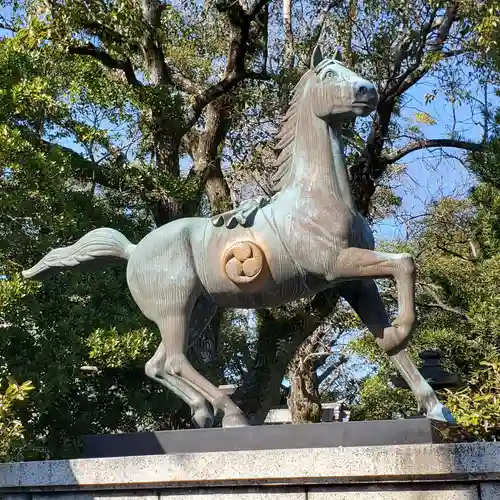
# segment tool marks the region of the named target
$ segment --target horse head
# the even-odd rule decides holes
[[[315,115],[329,123],[338,123],[350,118],[369,115],[376,107],[378,103],[378,93],[374,84],[363,78],[345,66],[342,62],[338,51],[332,59],[324,58],[318,45],[312,54],[309,83],[307,90],[307,98]]]

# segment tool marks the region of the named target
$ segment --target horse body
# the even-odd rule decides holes
[[[146,365],[146,374],[175,393],[191,406],[194,420],[199,426],[211,426],[215,412],[224,412],[223,426],[247,425],[246,417],[230,398],[195,370],[185,355],[189,342],[203,332],[219,306],[234,308],[254,308],[278,305],[314,294],[335,285],[375,337],[379,346],[386,351],[413,391],[421,408],[426,410],[429,418],[453,423],[451,415],[418,371],[404,349],[415,323],[414,285],[416,276],[413,261],[410,255],[375,252],[373,236],[366,220],[355,210],[348,179],[340,131],[342,122],[348,117],[369,115],[378,102],[376,88],[334,59],[324,59],[318,49],[313,55],[311,69],[299,81],[279,135],[276,180],[277,194],[268,205],[252,204],[256,211],[243,208],[215,218],[216,222],[196,217],[177,220],[155,230],[134,246],[118,232],[108,228],[94,230],[69,247],[54,250],[23,275],[30,278],[54,268],[73,266],[87,260],[115,258],[128,259],[127,280],[132,296],[143,313],[158,325],[163,340],[153,357]],[[382,276],[395,278],[398,294],[399,318],[391,325],[374,281]],[[226,226],[223,222],[235,219],[236,224]]]
[[[193,269],[193,286],[198,294],[202,294],[219,306],[230,308],[252,308],[277,306],[295,299],[308,297],[337,283],[335,268],[336,256],[342,249],[354,246],[368,249],[372,247],[371,232],[363,217],[342,203],[319,206],[314,195],[307,200],[290,190],[283,193],[274,201],[257,212],[251,227],[238,226],[232,229],[213,226],[208,219],[200,218],[186,218],[171,222],[157,229],[141,240],[132,253],[127,268],[128,283],[135,300],[141,302],[162,283],[168,283],[174,288],[179,285],[180,275],[189,269]],[[250,286],[238,286],[224,274],[221,259],[224,249],[240,240],[251,240],[264,250],[268,267],[266,274]],[[335,219],[343,220],[345,228],[329,222]],[[286,210],[290,212],[288,216],[282,217]]]

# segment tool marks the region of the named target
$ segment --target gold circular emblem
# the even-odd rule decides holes
[[[242,284],[249,283],[255,280],[263,270],[265,258],[262,250],[258,245],[253,242],[247,241],[240,241],[230,246],[225,252],[223,262],[225,272],[228,278],[233,282],[237,284]]]

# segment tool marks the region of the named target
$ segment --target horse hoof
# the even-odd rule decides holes
[[[212,428],[214,420],[214,416],[212,412],[205,406],[203,406],[195,411],[192,416],[192,420],[196,427],[201,428]]]
[[[222,428],[235,427],[241,427],[248,426],[249,422],[243,413],[237,413],[235,414],[227,414],[223,417],[222,422]]]
[[[431,420],[448,424],[456,427],[457,423],[450,410],[446,407],[440,403],[437,403],[432,409],[428,411],[426,417]]]

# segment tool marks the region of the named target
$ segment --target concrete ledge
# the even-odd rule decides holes
[[[377,483],[403,483],[451,481],[457,483],[496,481],[500,480],[500,443],[466,443],[462,444],[444,444],[323,448],[197,453],[91,459],[0,464],[0,494],[30,492],[47,490],[51,492],[74,490],[94,491],[120,489],[149,489],[228,486],[277,485],[316,485],[326,484],[339,485]]]

